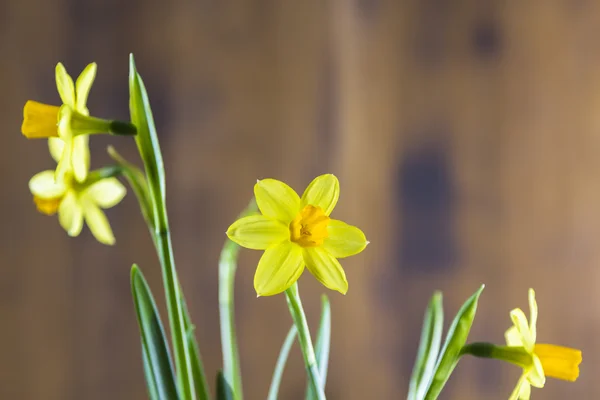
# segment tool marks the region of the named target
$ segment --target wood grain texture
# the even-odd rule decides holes
[[[351,287],[346,297],[332,292],[333,344],[327,391],[329,399],[404,398],[426,303],[434,289],[443,289],[447,319],[481,283],[487,283],[470,339],[502,342],[510,308],[527,306],[527,287],[536,287],[540,309],[539,341],[579,347],[585,352],[581,378],[576,384],[549,381],[540,398],[600,398],[600,387],[594,382],[593,365],[600,362],[597,340],[600,306],[595,297],[599,280],[600,160],[600,46],[600,4],[589,0],[523,2],[347,0],[284,2],[270,0],[141,2],[53,0],[0,1],[0,88],[0,124],[5,137],[0,163],[4,191],[0,199],[1,234],[0,307],[3,323],[0,332],[0,399],[145,399],[139,341],[129,290],[129,268],[134,261],[140,265],[162,304],[160,270],[133,195],[108,213],[118,241],[116,248],[102,247],[85,229],[80,238],[68,239],[55,219],[36,214],[26,185],[30,175],[53,166],[44,142],[28,142],[18,133],[23,103],[30,98],[51,103],[59,101],[53,83],[53,65],[62,60],[73,75],[93,60],[99,63],[98,77],[88,103],[94,115],[127,118],[127,55],[132,51],[150,94],[167,169],[168,200],[176,258],[210,380],[220,365],[217,301],[217,261],[225,229],[250,199],[256,178],[281,178],[300,191],[319,173],[333,172],[341,179],[342,196],[334,216],[362,227],[371,243],[363,254],[343,261]],[[276,357],[291,322],[282,296],[256,299],[251,282],[259,252],[243,251],[236,286],[237,319],[246,399],[262,399],[266,395]],[[469,358],[460,364],[442,397],[446,399],[506,399],[520,372],[511,366]],[[305,384],[303,363],[296,347],[284,376],[281,399],[301,399]],[[93,166],[108,162],[105,146],[113,143],[128,159],[137,159],[131,140],[102,137],[92,141]],[[307,273],[300,285],[310,324],[317,328],[321,287]]]

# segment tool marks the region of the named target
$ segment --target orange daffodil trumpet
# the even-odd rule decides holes
[[[96,74],[97,67],[95,63],[89,64],[78,77],[75,83],[62,64],[58,62],[55,72],[56,85],[61,99],[63,103],[61,107],[40,103],[32,100],[26,102],[23,113],[22,134],[28,138],[48,138],[52,141],[62,141],[64,150],[60,156],[56,170],[56,180],[61,180],[67,172],[72,171],[73,177],[79,182],[83,182],[86,178],[90,163],[90,157],[88,143],[88,134],[107,132],[123,135],[130,135],[136,133],[135,127],[127,123],[106,120],[89,116],[89,112],[86,105],[87,99]]]
[[[261,214],[243,217],[232,224],[227,231],[227,235],[233,242],[247,248],[265,251],[260,260],[254,278],[254,286],[258,296],[268,296],[280,293],[291,287],[299,279],[305,267],[326,287],[344,294],[348,291],[348,284],[345,273],[337,259],[347,257],[361,252],[368,244],[364,234],[360,229],[329,217],[339,199],[339,181],[334,175],[328,174],[314,178],[301,197],[291,188],[283,182],[273,179],[258,180],[254,188],[255,199]]]
[[[530,318],[529,323],[523,311],[518,308],[511,311],[510,315],[514,325],[507,330],[505,335],[507,346],[521,348],[530,356],[529,362],[522,363],[523,373],[509,400],[530,400],[531,386],[542,388],[547,377],[570,381],[575,381],[579,375],[579,365],[582,360],[582,354],[580,350],[549,344],[536,344],[537,334],[536,327],[538,311],[534,289],[529,289]]]

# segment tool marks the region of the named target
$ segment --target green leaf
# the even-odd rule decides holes
[[[151,400],[159,400],[158,391],[152,373],[152,369],[148,359],[148,355],[144,350],[143,344],[142,347],[142,353],[144,372],[145,379],[146,379],[149,398]]]
[[[130,100],[130,115],[138,133],[135,138],[145,169],[152,214],[154,220],[150,227],[154,229],[153,236],[163,273],[163,282],[165,290],[177,376],[177,383],[183,397],[187,400],[195,400],[192,366],[192,357],[187,339],[179,284],[173,254],[165,200],[165,181],[163,161],[148,96],[141,77],[137,72],[133,56],[130,54],[130,73],[129,78]]]
[[[454,319],[450,327],[442,350],[438,359],[433,377],[429,384],[424,400],[436,400],[459,360],[462,347],[464,346],[468,337],[476,312],[478,300],[485,286],[486,285],[482,285],[463,305]]]
[[[184,314],[186,334],[191,355],[192,371],[193,380],[195,388],[195,392],[199,400],[206,400],[210,399],[208,384],[206,378],[203,364],[197,341],[195,335],[195,328],[191,321],[185,300],[181,291],[182,295],[181,300]]]
[[[425,313],[420,342],[414,367],[409,387],[408,400],[415,400],[422,399],[424,394],[427,389],[427,385],[431,380],[434,369],[440,348],[443,325],[442,292],[435,292],[430,301]]]
[[[291,348],[295,340],[297,332],[295,325],[293,325],[289,331],[283,344],[278,357],[274,371],[273,376],[268,395],[268,400],[277,400],[278,396],[278,393],[283,373]]]
[[[130,112],[132,121],[136,127],[138,132],[135,138],[136,143],[146,171],[146,175],[151,199],[158,199],[163,204],[153,204],[155,211],[164,205],[165,195],[165,179],[162,155],[154,123],[151,107],[145,87],[140,75],[137,72],[133,55],[130,55],[130,74],[129,78],[130,94]],[[156,224],[159,229],[161,224]]]
[[[107,150],[111,158],[116,161],[120,168],[122,174],[126,179],[133,190],[137,198],[144,218],[149,227],[153,227],[154,219],[151,201],[149,196],[148,187],[145,176],[141,169],[125,160],[116,150],[113,146],[109,146]]]
[[[331,310],[329,301],[326,295],[322,295],[321,300],[322,306],[320,323],[315,347],[315,351],[321,384],[324,390],[326,385],[330,347],[331,335]],[[309,381],[306,392],[308,400],[315,400],[317,397]]]
[[[218,286],[220,327],[221,341],[223,360],[223,379],[230,384],[230,390],[224,394],[230,395],[229,400],[233,399],[240,400],[243,398],[239,356],[235,326],[234,293],[235,275],[237,268],[237,260],[241,247],[227,238],[220,255],[219,262],[219,288]],[[238,218],[256,213],[258,207],[253,199]]]
[[[131,271],[131,284],[134,303],[141,335],[144,362],[149,393],[159,400],[174,400],[180,398],[177,387],[169,350],[164,331],[156,305],[148,285],[138,267],[134,264]]]
[[[227,382],[225,378],[222,370],[218,370],[216,381],[217,391],[216,389],[217,400],[227,400],[233,398],[233,394],[232,389],[228,382]]]

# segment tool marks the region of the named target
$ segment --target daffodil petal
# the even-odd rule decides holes
[[[309,271],[325,286],[330,289],[335,290],[345,295],[348,289],[348,284],[344,270],[336,258],[321,247],[314,247],[312,248],[305,248],[303,252],[304,260]]]
[[[63,180],[66,174],[72,167],[72,143],[69,141],[64,142],[64,146],[63,151],[59,160],[57,166],[55,173],[55,179],[58,181]]]
[[[532,358],[533,360],[533,365],[528,374],[528,380],[531,385],[538,388],[543,388],[546,380],[544,370],[541,362],[538,356],[534,354]]]
[[[79,135],[73,138],[72,165],[73,170],[75,178],[79,183],[84,182],[87,176],[89,170],[90,164],[89,135]]]
[[[522,338],[522,343],[527,352],[531,353],[533,350],[534,342],[531,336],[527,319],[524,313],[521,309],[517,308],[509,312],[514,325],[517,329]]]
[[[302,251],[300,247],[290,242],[284,242],[267,249],[262,256],[259,262],[254,278],[254,286],[258,296],[268,296],[277,294],[286,290],[294,283],[295,283],[302,273],[304,268],[304,260],[302,256]]]
[[[522,337],[518,330],[515,326],[512,326],[506,331],[505,336],[506,342],[508,346],[521,347],[523,347]]]
[[[60,161],[65,145],[63,140],[57,137],[52,137],[54,138],[49,138],[48,143],[50,153],[52,157],[57,163]]]
[[[60,204],[58,212],[59,214],[59,221],[61,225],[67,232],[71,236],[77,236],[80,234],[83,224],[83,214],[81,206],[77,201],[77,197],[73,191],[68,191]]]
[[[58,63],[55,70],[55,75],[57,88],[60,96],[63,103],[68,105],[73,108],[75,107],[75,90],[73,81],[71,77],[70,77],[62,63]]]
[[[75,107],[77,111],[85,115],[88,115],[88,111],[86,107],[87,98],[96,75],[97,67],[97,63],[89,63],[86,67],[82,72],[77,79],[76,84],[76,102]]]
[[[85,192],[85,197],[98,206],[102,208],[110,208],[116,206],[124,197],[126,193],[126,187],[116,178],[112,177],[103,179],[91,185]]]
[[[329,221],[327,228],[328,236],[324,241],[323,246],[330,254],[336,258],[342,258],[351,256],[359,253],[364,250],[368,243],[364,234],[359,228],[345,223],[341,221],[333,219]]]
[[[262,214],[268,217],[287,223],[291,222],[300,211],[300,199],[297,193],[285,183],[274,179],[264,179],[258,181],[254,187],[254,191],[257,204]]]
[[[533,343],[537,342],[536,341],[537,335],[537,331],[536,327],[538,315],[538,310],[537,303],[535,297],[535,291],[530,288],[528,293],[528,297],[530,310],[530,318],[529,322],[530,332]]]
[[[234,222],[229,228],[226,235],[233,241],[243,247],[258,250],[264,250],[272,246],[280,243],[289,239],[290,235],[289,228],[280,222],[262,215],[254,215],[241,218]]]
[[[525,375],[523,375],[517,386],[517,388],[515,388],[516,396],[517,397],[512,397],[509,399],[522,400],[530,400],[531,392],[531,386],[527,379]]]
[[[84,210],[84,216],[87,224],[94,237],[101,243],[108,245],[112,245],[115,243],[115,239],[112,230],[104,212],[97,206],[91,202],[86,202]]]
[[[340,191],[338,178],[331,174],[326,174],[318,177],[313,180],[306,189],[301,200],[301,207],[308,205],[320,207],[324,212],[328,217],[333,210],[339,198]]]
[[[64,182],[55,180],[55,171],[47,170],[34,175],[29,182],[29,187],[32,194],[43,199],[49,199],[61,197],[65,194],[67,188]]]

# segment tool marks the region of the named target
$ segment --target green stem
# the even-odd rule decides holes
[[[163,273],[163,279],[167,301],[167,305],[174,349],[175,360],[178,382],[183,394],[183,398],[191,400],[196,398],[192,379],[191,362],[185,327],[185,323],[181,301],[181,295],[173,255],[170,232],[167,225],[162,229],[158,229],[155,233],[155,237],[156,245]]]
[[[296,281],[290,288],[286,290],[286,297],[290,313],[298,331],[298,339],[302,352],[305,364],[311,385],[318,400],[326,400],[325,394],[322,386],[315,354],[305,314],[302,305],[298,290],[298,286]]]
[[[232,390],[225,393],[228,399],[240,400],[243,398],[239,356],[236,337],[234,311],[234,292],[235,274],[237,267],[237,259],[240,248],[237,244],[227,239],[220,256],[219,265],[219,299],[220,321],[223,362],[223,376],[225,380]]]

